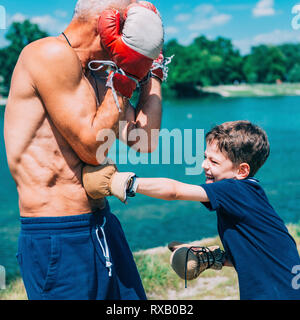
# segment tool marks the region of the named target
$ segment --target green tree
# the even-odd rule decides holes
[[[251,83],[255,82],[266,83],[274,83],[278,79],[284,80],[286,72],[286,59],[284,55],[279,48],[274,46],[260,45],[251,49],[251,54],[245,57],[243,69],[247,81]]]
[[[285,61],[286,69],[286,73],[289,74],[296,64],[300,64],[300,44],[294,44],[288,43],[278,46],[278,47],[281,51],[285,57],[286,63]]]
[[[175,40],[170,40],[165,46],[165,56],[169,56],[174,55],[172,62],[169,69],[169,76],[167,82],[167,87],[173,91],[176,95],[180,97],[197,95],[198,91],[194,88],[199,82],[194,73],[195,63],[198,63],[200,61],[195,50],[189,50],[189,48],[181,45]]]
[[[0,50],[0,66],[1,64],[0,76],[2,76],[3,80],[2,86],[4,86],[4,92],[7,94],[9,90],[11,78],[14,68],[17,62],[19,56],[24,47],[30,43],[37,40],[49,36],[46,32],[39,29],[38,25],[32,24],[29,20],[25,20],[23,23],[17,22],[12,23],[7,32],[5,36],[10,42],[8,46]]]
[[[200,51],[205,52],[206,60],[207,61],[203,61],[204,72],[208,73],[210,80],[210,84],[214,85],[223,83],[224,84],[232,83],[235,80],[241,81],[243,78],[242,68],[242,64],[243,60],[238,50],[234,49],[231,40],[219,36],[216,40],[208,40],[205,36],[200,36],[194,40],[194,43],[190,46],[196,46],[197,50]]]
[[[251,56],[252,55],[246,55],[243,59],[243,67],[242,67],[246,82],[250,83],[251,84],[258,82],[258,77],[257,70],[255,65],[253,65],[253,60]]]
[[[218,83],[229,84],[236,80],[240,81],[243,80],[242,65],[243,60],[241,56],[239,51],[234,48],[231,40],[222,37],[218,37],[215,41],[211,41],[212,47],[211,54],[216,55],[222,58],[222,63],[219,67],[218,72],[218,79],[219,77]]]
[[[176,40],[172,40],[167,43],[165,47],[165,54],[168,56],[176,54],[170,67],[169,76],[167,86],[177,93],[177,96],[187,96],[199,94],[199,87],[203,86],[216,85],[223,83],[231,83],[236,80],[240,81],[243,80],[242,64],[243,60],[238,50],[234,49],[231,40],[220,37],[215,40],[209,40],[204,36],[200,36],[194,40],[192,44],[185,46],[180,45]]]
[[[300,82],[300,64],[298,63],[297,62],[289,72],[287,75],[287,80],[290,82]]]

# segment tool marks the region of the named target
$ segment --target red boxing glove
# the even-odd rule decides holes
[[[98,26],[98,31],[100,35],[102,44],[110,54],[112,60],[116,65],[118,70],[110,74],[114,88],[123,95],[130,98],[138,82],[146,76],[150,69],[154,60],[158,57],[163,45],[164,35],[162,22],[159,14],[155,6],[148,2],[142,0],[142,2],[130,4],[124,14],[124,25],[121,32],[122,19],[119,12],[115,9],[104,10],[100,16]]]

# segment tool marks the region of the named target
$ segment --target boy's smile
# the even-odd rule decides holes
[[[215,141],[211,141],[213,142],[207,144],[205,155],[205,159],[203,162],[202,166],[205,172],[206,179],[206,183],[211,183],[225,179],[234,179],[238,177],[239,166],[234,165],[232,161],[226,156],[226,154],[220,151]]]

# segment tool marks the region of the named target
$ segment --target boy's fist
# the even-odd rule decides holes
[[[82,177],[83,185],[88,195],[93,199],[98,199],[113,195],[123,202],[126,202],[127,197],[126,191],[131,178],[132,178],[136,175],[131,172],[119,172],[115,164],[110,164],[108,163],[103,165],[95,166],[86,165],[82,171]]]
[[[225,260],[225,252],[217,246],[206,247],[194,246],[172,242],[168,245],[169,249],[173,252],[170,258],[170,263],[173,269],[177,274],[181,278],[187,280],[192,280],[198,277],[201,273],[207,269],[212,268],[210,269],[220,270],[224,264]]]

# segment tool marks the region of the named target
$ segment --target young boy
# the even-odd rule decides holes
[[[152,197],[167,200],[183,200],[198,201],[202,203],[211,211],[216,211],[218,220],[218,231],[226,253],[236,270],[238,275],[241,299],[300,299],[300,290],[293,289],[292,280],[295,276],[292,272],[293,267],[300,264],[300,260],[295,241],[289,233],[283,221],[277,214],[270,204],[265,193],[259,183],[254,177],[269,155],[270,148],[266,133],[262,129],[248,121],[236,121],[220,124],[206,134],[206,144],[205,159],[202,165],[206,175],[206,183],[200,186],[187,184],[164,178],[136,178],[127,194],[140,193]]]

